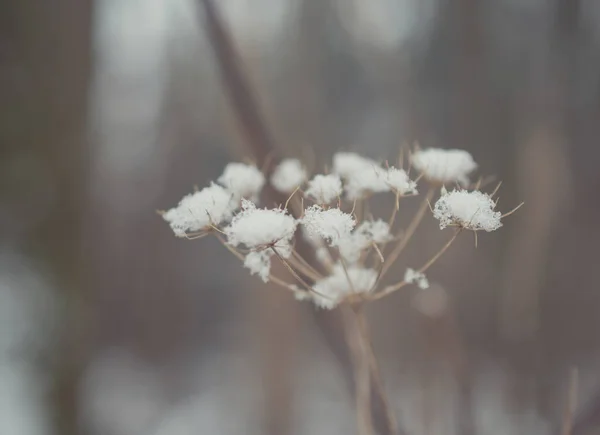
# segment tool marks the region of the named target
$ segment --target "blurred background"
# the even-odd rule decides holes
[[[5,0],[0,3],[0,435],[349,434],[355,431],[352,391],[333,312],[318,312],[252,277],[214,240],[187,241],[175,238],[154,210],[172,207],[184,194],[217,178],[228,161],[252,157],[214,53],[202,0]],[[560,434],[568,401],[571,372],[578,370],[577,408],[572,435],[600,433],[600,289],[598,284],[600,152],[600,2],[592,0],[215,0],[280,155],[300,157],[322,168],[337,150],[353,150],[379,160],[396,158],[400,145],[418,140],[422,147],[464,148],[472,153],[482,173],[503,181],[499,206],[505,212],[524,200],[526,205],[496,233],[480,235],[477,249],[471,237],[463,237],[428,274],[434,286],[427,292],[408,290],[369,307],[375,350],[381,360],[386,387],[405,434]],[[396,274],[426,258],[448,237],[427,217]],[[409,220],[417,201],[404,202],[400,219]]]

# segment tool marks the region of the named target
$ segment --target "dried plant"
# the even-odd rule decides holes
[[[461,233],[471,231],[476,236],[479,231],[491,232],[501,228],[503,218],[513,213],[518,207],[504,214],[496,210],[496,188],[490,195],[479,191],[481,181],[470,186],[469,175],[478,167],[468,152],[460,150],[426,149],[414,148],[409,157],[410,168],[403,170],[403,156],[398,159],[398,168],[371,160],[354,153],[340,152],[334,155],[330,174],[315,174],[310,180],[306,166],[296,159],[284,159],[271,173],[269,181],[273,188],[288,196],[287,202],[274,208],[259,208],[260,198],[268,177],[253,164],[229,163],[216,182],[184,197],[176,207],[161,213],[177,237],[192,239],[215,236],[251,273],[266,282],[272,282],[299,300],[313,303],[320,309],[340,309],[344,311],[347,337],[353,356],[356,391],[357,422],[360,434],[375,434],[371,413],[371,388],[377,388],[384,402],[392,432],[396,432],[397,425],[382,386],[377,360],[372,348],[367,320],[363,311],[364,304],[385,298],[408,285],[415,285],[425,292],[429,285],[425,274],[450,247]],[[440,229],[452,228],[452,236],[420,267],[406,269],[403,280],[386,283],[387,274],[397,263],[428,211],[438,220]],[[420,205],[407,228],[398,228],[397,221],[401,200],[414,200],[419,197],[418,184],[427,186]],[[370,197],[378,194],[387,194],[393,202],[392,213],[384,219],[376,219],[368,213]],[[295,242],[300,236],[313,250],[310,256],[302,255],[295,247]],[[287,275],[277,275],[271,271],[272,261],[280,261],[285,268]],[[409,172],[413,167],[419,174],[415,180],[410,179]],[[445,186],[455,186],[451,192]]]

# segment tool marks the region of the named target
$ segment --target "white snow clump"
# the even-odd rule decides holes
[[[428,180],[439,183],[458,183],[464,186],[468,185],[469,181],[468,174],[477,168],[477,165],[469,152],[457,149],[448,149],[430,148],[428,149],[415,151],[411,156],[411,162],[414,167],[425,176]]]
[[[218,225],[230,219],[236,207],[232,193],[220,186],[215,184],[210,184],[212,185],[199,191],[189,194],[182,198],[178,205],[165,212],[162,216],[167,221],[177,237],[185,237],[186,232],[191,231],[197,231],[205,229],[211,225]]]
[[[440,223],[440,229],[444,229],[448,226],[458,226],[465,229],[476,231],[484,230],[488,232],[496,230],[502,226],[501,219],[502,215],[500,211],[495,211],[495,203],[490,196],[479,191],[455,190],[444,194],[439,198],[434,207],[433,214],[434,218],[438,219]]]
[[[348,267],[346,272],[341,264],[336,264],[333,269],[331,275],[316,282],[313,287],[316,293],[312,293],[312,299],[316,305],[322,308],[331,309],[335,308],[342,300],[345,297],[352,294],[357,294],[370,292],[373,288],[377,279],[377,271],[373,269],[358,267]]]
[[[265,178],[261,171],[255,166],[236,162],[227,164],[222,174],[217,181],[239,198],[244,198],[256,200],[265,183]]]
[[[360,258],[363,251],[370,247],[373,243],[377,244],[386,243],[392,239],[389,226],[387,223],[381,220],[375,221],[364,221],[350,234],[346,237],[339,240],[337,244],[339,252],[343,259],[350,263],[356,263]]]
[[[334,174],[324,175],[318,174],[313,179],[308,182],[308,187],[305,192],[305,194],[315,200],[318,204],[328,204],[339,198],[342,192],[342,183],[340,177]]]
[[[284,159],[275,169],[271,177],[271,183],[276,190],[283,193],[290,193],[305,182],[307,178],[307,172],[298,159]]]
[[[272,247],[282,256],[288,258],[292,249],[291,244],[297,225],[296,220],[283,209],[260,209],[256,208],[255,204],[247,200],[242,200],[242,211],[234,216],[229,226],[224,229],[229,244],[237,246],[242,244],[252,250],[260,250]]]
[[[404,277],[404,281],[411,284],[415,284],[421,289],[429,289],[429,283],[427,278],[424,273],[415,270],[411,268],[407,268]]]
[[[309,237],[320,237],[328,241],[331,246],[336,246],[340,240],[349,237],[356,223],[352,215],[344,212],[337,208],[324,209],[318,205],[313,205],[305,210],[304,215],[301,220],[301,222],[306,230]]]
[[[273,254],[270,249],[264,249],[260,251],[252,251],[247,254],[244,260],[244,267],[250,270],[251,275],[257,274],[265,283],[269,281],[270,272],[271,264],[271,257]]]

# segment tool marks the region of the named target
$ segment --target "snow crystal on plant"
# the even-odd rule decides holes
[[[265,249],[260,251],[253,251],[247,254],[244,261],[244,267],[249,268],[251,275],[257,274],[265,283],[268,282],[270,273],[272,251],[268,249]]]
[[[489,232],[495,230],[502,226],[501,219],[501,212],[495,211],[495,204],[490,196],[479,191],[453,190],[454,191],[442,195],[435,204],[433,214],[435,218],[439,220],[441,230],[450,225],[459,226],[473,231],[484,230]]]
[[[271,178],[271,182],[274,188],[280,192],[285,193],[290,193],[305,182],[307,178],[307,172],[298,159],[284,159],[275,169]]]
[[[336,264],[333,269],[332,274],[316,282],[313,288],[316,293],[313,293],[313,301],[317,306],[328,309],[332,309],[340,303],[344,297],[349,295],[370,292],[374,286],[378,275],[376,270],[367,268],[357,267],[348,267],[346,272],[341,264]]]
[[[340,240],[349,236],[356,223],[352,215],[345,213],[337,208],[324,209],[318,205],[313,205],[305,210],[304,215],[300,220],[310,237],[320,237],[329,241],[332,246],[336,246]]]
[[[230,244],[236,246],[242,244],[251,249],[261,249],[273,246],[281,256],[288,257],[291,253],[291,243],[297,224],[294,218],[281,209],[257,209],[255,205],[250,201],[246,200],[242,200],[242,211],[233,218],[229,226],[223,230],[226,235]]]
[[[423,173],[425,177],[431,181],[450,184],[458,183],[464,186],[469,183],[468,174],[477,168],[477,165],[469,152],[457,149],[444,149],[432,148],[424,150],[419,150],[414,152],[411,157],[411,163],[419,172]]]
[[[318,204],[327,204],[339,198],[342,192],[342,183],[340,177],[334,174],[324,175],[318,174],[313,179],[308,182],[308,187],[305,192],[306,195],[314,199]]]
[[[217,181],[228,189],[237,196],[241,198],[247,198],[256,199],[264,185],[265,181],[265,177],[259,169],[254,166],[241,163],[229,163],[225,168],[223,174],[219,177]]]
[[[424,273],[415,270],[407,267],[404,277],[404,281],[408,283],[415,284],[421,289],[425,289],[429,288],[429,283],[427,278]]]
[[[177,206],[165,212],[163,217],[170,225],[177,237],[184,237],[186,232],[203,230],[211,225],[218,225],[231,218],[236,206],[233,200],[231,192],[220,186],[212,183],[211,186],[183,197]]]

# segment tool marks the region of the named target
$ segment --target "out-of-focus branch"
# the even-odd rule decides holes
[[[231,106],[248,147],[259,166],[263,165],[271,154],[278,151],[264,120],[255,95],[249,82],[244,74],[239,55],[236,51],[232,40],[224,25],[218,8],[212,0],[200,0],[205,12],[205,20],[206,28],[213,50],[218,62],[219,69],[225,90],[230,100]]]
[[[215,55],[217,59],[224,86],[247,147],[259,165],[264,166],[270,156],[279,154],[279,150],[268,129],[259,107],[256,96],[244,73],[240,58],[236,50],[231,37],[225,27],[217,5],[213,0],[199,0],[204,11],[206,30]],[[343,321],[338,311],[316,313],[315,318],[326,342],[335,355],[343,369],[349,384],[353,386],[352,377],[352,366],[350,362],[350,351],[344,337]],[[376,396],[372,400],[372,412],[376,426],[381,427],[380,434],[386,434],[393,433],[393,429],[386,423],[382,409],[382,404],[386,402],[380,397]],[[270,192],[276,202],[284,202],[274,193]]]

